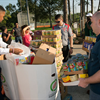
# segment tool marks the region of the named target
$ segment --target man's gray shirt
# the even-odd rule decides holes
[[[54,28],[51,29],[56,30],[61,30],[61,35],[62,33],[61,39],[62,37],[62,42],[63,46],[69,45],[68,44],[68,38],[72,36],[73,36],[72,30],[70,26],[67,24],[63,23],[63,25],[61,26],[56,25],[52,27]]]

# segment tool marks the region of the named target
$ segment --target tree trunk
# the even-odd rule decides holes
[[[93,0],[91,0],[91,13],[93,13]]]
[[[99,0],[98,9],[99,12],[100,10],[100,0]]]
[[[36,0],[35,1],[35,29],[37,27],[37,23],[36,14]]]
[[[71,18],[70,7],[70,0],[68,0],[68,4],[69,16],[69,24],[71,27]]]
[[[68,24],[68,17],[67,4],[67,0],[63,0],[64,6],[63,10],[64,16],[64,22]]]
[[[52,23],[51,12],[51,3],[50,1],[49,10],[49,14],[50,24],[51,29],[52,27]]]
[[[52,29],[52,23],[51,12],[50,13],[50,26]]]
[[[87,14],[88,12],[88,0],[87,1]]]
[[[73,1],[73,23],[74,21],[74,0]]]

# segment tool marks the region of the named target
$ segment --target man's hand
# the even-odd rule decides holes
[[[69,48],[71,49],[69,51],[71,55],[73,53],[73,49]]]
[[[22,49],[14,48],[12,49],[11,47],[9,52],[12,53],[19,55],[21,55],[19,54],[23,52],[23,50]]]
[[[85,81],[86,80],[81,78],[80,77],[78,86],[83,87],[81,88],[86,88],[89,84]]]

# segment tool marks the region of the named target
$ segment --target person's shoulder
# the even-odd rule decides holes
[[[66,26],[70,27],[70,25],[65,23],[65,27]]]
[[[57,28],[57,24],[53,26],[52,28],[53,30],[56,26]]]

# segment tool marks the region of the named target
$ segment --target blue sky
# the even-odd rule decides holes
[[[0,5],[3,5],[1,6],[6,7],[9,3],[14,4],[16,5],[17,7],[16,2],[17,4],[17,0],[0,0]],[[75,0],[75,13],[80,12],[80,6],[78,6],[78,2],[79,4],[80,0]],[[93,0],[94,2],[94,8],[93,6],[94,12],[97,10],[98,6],[99,0]],[[71,13],[73,8],[72,7],[72,1],[74,0],[70,0],[71,8]],[[91,7],[89,4],[89,9],[90,11]],[[90,2],[91,0],[88,1]]]

